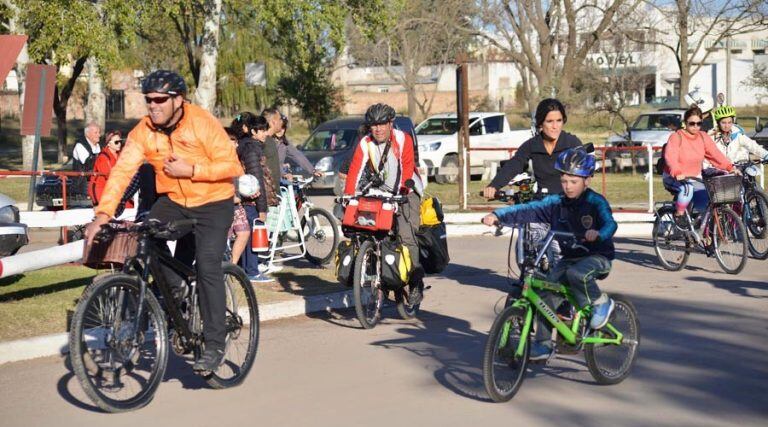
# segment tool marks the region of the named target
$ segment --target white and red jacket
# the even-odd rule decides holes
[[[398,159],[398,164],[400,168],[398,188],[400,194],[405,194],[409,191],[405,188],[405,183],[408,179],[412,179],[416,182],[415,189],[418,194],[423,186],[414,160],[413,141],[410,135],[397,129],[393,129],[390,138],[391,145],[390,150],[394,157]],[[344,195],[354,195],[361,179],[365,171],[366,166],[370,161],[371,145],[377,146],[370,133],[361,139],[354,152],[350,165],[344,191]]]

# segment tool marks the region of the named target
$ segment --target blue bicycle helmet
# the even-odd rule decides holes
[[[578,176],[586,178],[592,176],[595,169],[595,158],[587,152],[584,147],[575,147],[567,150],[558,155],[554,165],[555,169],[565,174]]]

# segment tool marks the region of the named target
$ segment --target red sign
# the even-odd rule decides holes
[[[42,108],[40,131],[40,136],[50,135],[53,105],[54,91],[56,80],[56,67],[52,65],[46,65],[32,64],[27,66],[24,107],[22,114],[21,135],[35,135],[37,125],[38,111],[38,107]],[[44,86],[41,86],[41,81],[45,72],[45,77]],[[42,92],[42,105],[40,105],[40,100],[41,90]]]
[[[4,82],[8,74],[12,68],[27,39],[27,35],[0,35],[0,87],[2,87],[2,82]]]

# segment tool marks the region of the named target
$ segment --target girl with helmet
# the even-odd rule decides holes
[[[547,281],[569,284],[580,306],[593,305],[593,313],[590,323],[591,329],[599,329],[605,326],[614,306],[613,300],[600,291],[595,280],[608,275],[615,253],[612,237],[617,229],[609,203],[603,196],[588,188],[595,168],[595,159],[581,146],[562,151],[557,157],[553,166],[560,174],[562,193],[524,204],[503,207],[484,217],[482,222],[487,225],[494,225],[499,222],[508,225],[527,223],[547,223],[553,230],[571,232],[584,241],[577,247],[561,245],[562,258],[548,273]],[[540,321],[536,329],[536,338],[531,347],[530,360],[540,360],[548,358],[552,351],[551,335],[545,322]],[[552,295],[544,293],[543,297],[550,306],[558,306]]]
[[[713,118],[716,123],[716,127],[709,133],[718,149],[733,163],[749,160],[749,155],[752,154],[764,160],[768,160],[768,151],[762,147],[755,141],[745,135],[743,131],[734,123],[736,116],[736,110],[731,106],[724,105],[717,108],[713,111]]]
[[[687,217],[683,214],[692,200],[695,208],[701,210],[705,208],[708,201],[706,189],[701,182],[687,179],[700,176],[705,158],[720,170],[733,171],[733,165],[717,147],[708,134],[702,130],[703,114],[699,106],[693,105],[684,113],[684,122],[685,128],[672,133],[664,147],[663,154],[665,163],[663,175],[663,183],[666,189],[675,196],[676,218],[683,222]],[[677,225],[687,229],[687,224],[682,222]]]

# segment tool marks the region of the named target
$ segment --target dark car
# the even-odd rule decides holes
[[[28,238],[27,225],[20,223],[20,217],[18,208],[13,204],[16,202],[6,195],[0,194],[0,257],[11,255],[15,254],[19,249],[28,243]]]
[[[316,128],[302,145],[298,147],[317,169],[329,173],[313,183],[315,188],[333,188],[340,169],[345,174],[358,141],[365,135],[364,116],[347,116],[328,121],[323,123]],[[409,117],[397,116],[394,121],[394,127],[411,135],[414,145],[414,153],[415,159],[418,165],[418,145],[413,123]],[[304,171],[295,166],[294,172],[307,175],[312,171]]]
[[[37,205],[49,209],[59,209],[63,207],[62,186],[62,177],[55,175],[45,175],[36,183],[35,200]],[[66,176],[67,188],[67,208],[89,208],[93,206],[87,191],[88,181],[88,177],[76,177]],[[72,171],[72,161],[71,159],[58,171]]]

